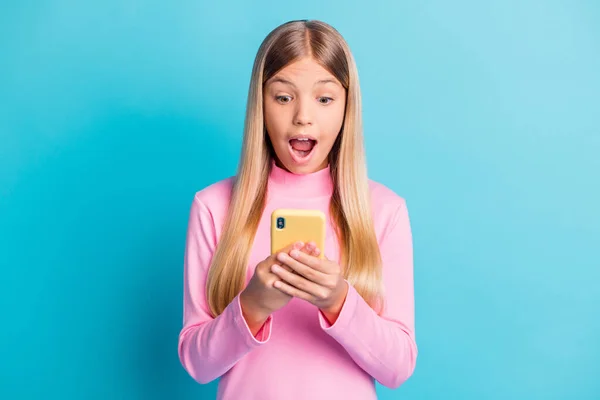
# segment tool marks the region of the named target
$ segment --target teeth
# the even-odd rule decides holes
[[[310,139],[306,138],[299,138],[296,140],[303,141],[307,141]]]

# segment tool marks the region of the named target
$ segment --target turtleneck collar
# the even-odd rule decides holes
[[[333,183],[330,174],[330,166],[315,172],[307,174],[295,174],[277,166],[274,160],[271,161],[271,170],[269,176],[269,186],[272,190],[274,195],[280,195],[284,197],[292,197],[300,199],[305,198],[311,198],[331,196],[333,192]]]

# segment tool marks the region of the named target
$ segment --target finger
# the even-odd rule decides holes
[[[314,301],[313,296],[294,287],[283,281],[276,281],[273,285],[275,288],[288,295],[294,297],[302,299],[308,301],[312,303]]]
[[[282,249],[280,252],[284,252],[288,253],[293,250],[299,250],[306,246],[302,241],[299,241],[292,243]]]
[[[303,242],[299,241],[298,242],[292,243],[285,247],[280,250],[280,251],[273,254],[269,256],[270,260],[269,261],[270,264],[275,264],[281,266],[283,266],[289,270],[292,270],[288,267],[283,265],[280,261],[278,261],[276,257],[279,252],[283,252],[288,253],[293,250],[298,250],[303,248],[306,246]]]
[[[271,255],[273,258],[277,254],[281,252],[285,252],[288,253],[293,250],[299,250],[306,246],[306,244],[305,243],[301,241],[297,241],[297,242],[290,243],[290,244],[278,250],[272,254]]]
[[[292,268],[284,264],[277,260],[276,259],[272,265],[273,266],[278,266],[287,270],[293,273],[294,272]]]
[[[298,251],[300,251],[306,254],[310,254],[315,255],[314,252],[314,248],[316,248],[316,245],[312,244],[310,242],[306,244]],[[279,265],[284,266],[287,270],[292,272],[292,273],[296,274],[296,272],[286,265],[281,263],[282,262],[277,261]]]
[[[313,256],[318,257],[320,253],[320,249],[317,246],[315,242],[311,241],[304,246],[310,251],[304,252],[306,253]]]
[[[328,276],[325,274],[300,262],[293,258],[289,255],[285,253],[279,253],[277,259],[284,265],[288,266],[294,270],[294,271],[310,281],[321,284],[327,280]],[[303,253],[301,253],[307,257],[312,257]]]
[[[327,274],[328,270],[327,266],[320,258],[302,253],[295,250],[291,250],[289,254],[293,259],[319,272]]]
[[[313,250],[309,244],[304,244],[301,242],[296,242],[295,244],[291,245],[288,246],[280,251],[285,252],[289,254],[290,251],[294,249],[298,250],[307,254],[312,254]],[[297,273],[294,271],[288,266],[278,261],[275,254],[273,261],[275,264],[283,267],[287,270],[293,273]]]
[[[303,252],[307,254],[312,254],[312,248],[311,248],[309,243],[308,243],[304,245],[299,251]],[[290,251],[292,250],[291,248]]]
[[[309,280],[298,274],[292,273],[280,267],[273,266],[271,271],[275,274],[286,283],[296,288],[317,298],[321,298],[324,294],[323,295],[324,288],[321,286]]]

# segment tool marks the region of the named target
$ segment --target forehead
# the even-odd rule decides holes
[[[318,83],[323,84],[337,85],[341,86],[338,80],[331,73],[312,58],[304,58],[288,65],[282,69],[269,80],[268,84],[282,84],[291,83],[297,86],[311,86]]]

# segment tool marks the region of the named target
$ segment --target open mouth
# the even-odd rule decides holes
[[[309,138],[302,137],[300,138],[294,138],[289,141],[292,155],[297,162],[307,161],[316,146],[317,142],[316,140]]]

